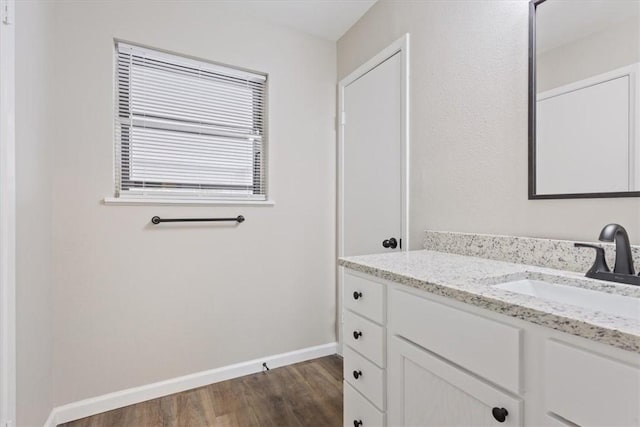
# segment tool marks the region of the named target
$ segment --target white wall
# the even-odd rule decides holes
[[[625,225],[635,243],[640,243],[640,203],[639,199],[527,200],[527,104],[528,4],[526,0],[504,1],[432,1],[418,2],[379,0],[338,42],[338,79],[342,78],[406,32],[411,33],[411,210],[410,214],[413,249],[421,246],[423,229],[589,240],[596,240],[602,226],[610,221]]]
[[[17,216],[16,233],[16,289],[17,401],[17,425],[21,427],[28,426],[42,426],[52,407],[52,330],[51,229],[51,180],[52,176],[49,128],[48,77],[46,71],[50,64],[48,38],[51,19],[51,11],[47,3],[17,1],[16,17],[16,181],[17,189],[16,212]]]
[[[537,56],[537,89],[538,93],[603,73],[635,63],[640,62],[640,23],[637,16],[619,23],[607,29],[546,51]]]
[[[56,48],[54,68],[45,70],[53,75],[55,129],[49,140],[53,148],[54,356],[54,405],[58,405],[135,386],[265,356],[335,341],[335,142],[334,119],[336,72],[336,44],[223,11],[213,2],[73,2],[55,2],[55,29],[47,35]],[[104,206],[100,199],[113,194],[113,42],[115,38],[269,73],[269,159],[271,196],[277,204],[273,207],[222,207]],[[236,227],[205,224],[151,226],[150,217],[226,216],[244,214],[246,222]]]

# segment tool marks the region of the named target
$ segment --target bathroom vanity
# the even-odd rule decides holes
[[[640,426],[640,288],[588,279],[576,272],[428,250],[352,257],[339,260],[344,269],[343,309],[344,399],[344,425],[358,427],[390,425],[453,426],[503,425],[508,426],[570,426],[579,425]]]

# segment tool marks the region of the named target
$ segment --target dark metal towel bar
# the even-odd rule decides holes
[[[151,222],[156,225],[165,222],[226,222],[233,221],[239,223],[245,222],[244,216],[238,215],[237,217],[231,218],[182,218],[164,219],[157,216],[152,217]]]

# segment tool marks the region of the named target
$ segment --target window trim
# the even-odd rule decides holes
[[[199,193],[194,189],[193,193],[176,191],[160,191],[156,194],[147,194],[155,191],[144,189],[135,189],[117,192],[118,176],[122,173],[117,170],[118,161],[116,157],[119,150],[113,150],[113,177],[116,187],[116,191],[109,196],[103,197],[102,202],[106,205],[147,205],[210,206],[274,206],[275,202],[271,198],[269,158],[268,94],[269,88],[268,82],[269,78],[268,73],[255,71],[245,68],[218,63],[205,59],[130,42],[119,39],[114,39],[113,64],[113,74],[116,78],[112,79],[114,94],[114,121],[118,121],[118,87],[116,82],[118,70],[118,46],[122,45],[144,51],[148,50],[158,57],[164,57],[173,60],[177,57],[182,64],[200,66],[204,63],[210,71],[215,72],[220,69],[231,76],[256,81],[261,81],[265,82],[263,93],[264,108],[261,140],[261,171],[263,178],[264,194],[218,195]],[[112,140],[114,144],[122,144],[118,139],[117,123],[114,127]]]
[[[117,205],[140,206],[144,205],[167,206],[254,206],[258,207],[263,206],[275,206],[275,201],[271,199],[263,200],[220,200],[201,198],[202,199],[192,198],[185,198],[181,199],[177,198],[170,199],[162,198],[155,198],[125,197],[111,197],[104,197],[102,201],[104,205]]]

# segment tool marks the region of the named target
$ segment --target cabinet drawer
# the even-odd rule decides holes
[[[385,410],[385,405],[384,399],[385,393],[384,371],[380,368],[360,355],[349,347],[345,345],[344,350],[344,379],[375,405],[378,409]]]
[[[344,303],[345,307],[361,315],[381,324],[384,324],[384,301],[385,285],[345,272],[344,277]]]
[[[586,426],[640,426],[640,366],[633,366],[549,339],[546,346],[546,366],[545,385],[546,405],[548,410],[575,424]]]
[[[362,317],[345,309],[344,313],[343,336],[346,344],[379,366],[384,368],[384,333],[382,327]]]
[[[422,297],[398,290],[392,290],[390,303],[389,326],[390,331],[407,339],[479,375],[516,393],[520,393],[520,361],[521,333],[520,329],[435,302]]]
[[[344,382],[344,427],[352,427],[357,424],[362,427],[379,427],[384,426],[384,414],[363,397],[352,387],[346,382]],[[358,424],[359,420],[362,424]]]

